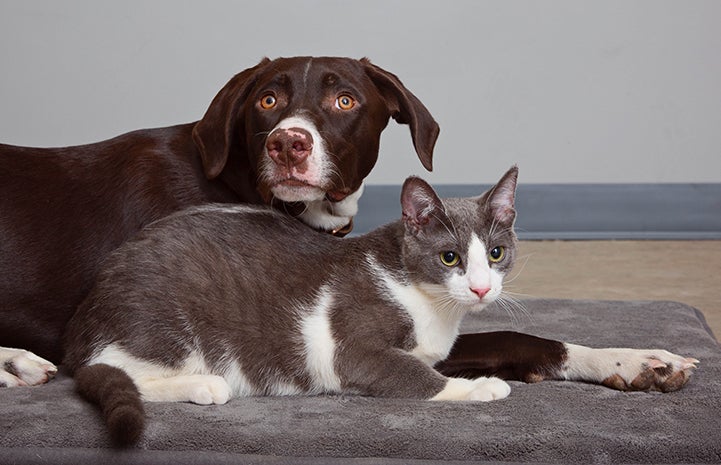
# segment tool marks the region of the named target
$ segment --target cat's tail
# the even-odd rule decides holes
[[[123,370],[106,364],[85,365],[77,369],[74,374],[77,392],[88,401],[99,406],[102,412],[111,436],[118,445],[125,446],[134,445],[139,439],[144,429],[144,410],[140,393],[130,376]]]

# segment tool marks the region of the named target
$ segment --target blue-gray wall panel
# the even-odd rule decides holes
[[[721,239],[721,183],[707,184],[531,184],[518,186],[516,204],[518,213],[517,230],[522,239]],[[361,201],[360,212],[356,219],[355,233],[361,233],[400,217],[400,186],[373,185],[367,187]],[[441,197],[476,196],[490,186],[442,185],[436,188]]]

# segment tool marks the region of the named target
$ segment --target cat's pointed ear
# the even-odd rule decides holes
[[[401,203],[404,223],[411,231],[416,232],[423,230],[442,221],[445,216],[445,210],[442,202],[430,185],[419,177],[411,176],[405,180],[402,188],[401,197]]]
[[[515,206],[515,196],[518,174],[518,168],[514,165],[507,171],[496,185],[484,196],[485,200],[482,205],[489,209],[495,221],[504,224],[512,224],[515,220],[516,213]]]

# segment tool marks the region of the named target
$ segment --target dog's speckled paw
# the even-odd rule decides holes
[[[615,389],[627,391],[644,391],[655,390],[663,392],[671,392],[681,389],[689,380],[699,361],[694,358],[683,357],[663,350],[630,350],[624,357],[624,363],[620,364],[619,368],[626,364],[626,368],[608,377],[602,381],[603,385]]]

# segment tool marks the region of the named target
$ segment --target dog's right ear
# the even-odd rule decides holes
[[[214,179],[221,173],[228,159],[233,143],[234,136],[237,132],[240,116],[239,108],[245,101],[249,92],[253,85],[258,71],[270,62],[269,58],[265,58],[257,65],[243,71],[234,76],[219,92],[213,100],[202,119],[193,127],[192,136],[195,144],[200,152],[205,174],[208,179]]]
[[[386,100],[392,116],[399,124],[409,124],[414,147],[422,164],[428,171],[432,171],[432,162],[433,150],[440,130],[438,125],[428,110],[415,95],[408,90],[395,75],[371,63],[366,57],[360,60],[368,75],[378,88]]]

